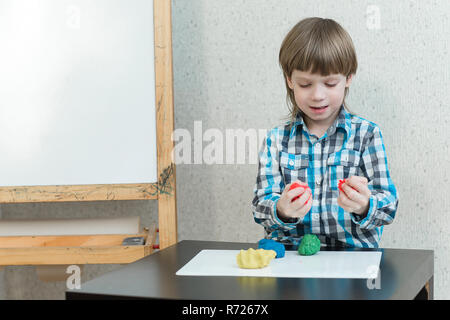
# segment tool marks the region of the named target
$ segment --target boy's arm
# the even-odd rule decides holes
[[[281,218],[277,211],[276,206],[278,201],[285,186],[284,181],[279,164],[279,153],[276,142],[277,130],[273,129],[267,133],[259,153],[258,173],[254,190],[254,197],[252,203],[252,209],[254,220],[265,228],[269,232],[280,228],[286,230],[294,229],[299,220],[294,218]]]
[[[361,229],[372,229],[384,225],[392,223],[396,213],[398,205],[398,194],[389,173],[387,159],[381,131],[378,127],[375,127],[373,134],[369,139],[367,144],[362,154],[361,161],[361,168],[365,177],[368,179],[368,187],[372,194],[370,197],[370,206],[366,215],[362,217],[356,214],[352,214],[352,220],[359,225]]]

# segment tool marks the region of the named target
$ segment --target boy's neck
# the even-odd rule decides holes
[[[303,116],[303,120],[307,127],[310,134],[314,134],[315,135],[319,138],[321,138],[325,133],[332,125],[335,121],[337,117],[337,115],[332,119],[327,119],[327,121],[323,121],[323,122],[319,121],[315,121],[311,119],[304,115]]]

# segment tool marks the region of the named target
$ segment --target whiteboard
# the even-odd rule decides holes
[[[139,183],[153,183],[157,181],[154,50],[153,1],[145,0],[0,0],[0,186],[67,185]]]
[[[238,276],[261,277],[294,278],[347,278],[372,279],[377,277],[382,254],[380,251],[320,251],[314,255],[310,256],[301,256],[295,251],[286,251],[284,258],[273,259],[267,267],[259,269],[242,269],[238,267],[236,259],[240,250],[202,250],[176,273],[176,275],[183,276]]]

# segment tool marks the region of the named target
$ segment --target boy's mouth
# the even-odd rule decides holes
[[[310,107],[314,113],[321,113],[325,111],[328,107],[328,105],[326,106],[322,106],[316,107],[310,106]]]

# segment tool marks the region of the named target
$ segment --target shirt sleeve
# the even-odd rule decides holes
[[[252,211],[255,222],[263,226],[268,233],[278,229],[282,229],[287,231],[295,228],[300,219],[290,219],[285,222],[278,217],[276,211],[276,206],[278,201],[285,186],[279,163],[279,152],[277,147],[276,138],[278,135],[277,130],[273,129],[267,133],[258,156],[259,161],[258,166],[258,172],[256,182],[254,189],[254,197],[252,203]]]
[[[352,213],[352,221],[359,225],[361,229],[365,229],[369,230],[378,227],[392,223],[398,207],[398,194],[389,173],[387,159],[381,131],[378,127],[375,127],[372,137],[369,138],[366,146],[362,154],[362,160],[361,168],[365,176],[368,180],[368,187],[372,194],[370,197],[370,206],[367,215],[364,217]]]

